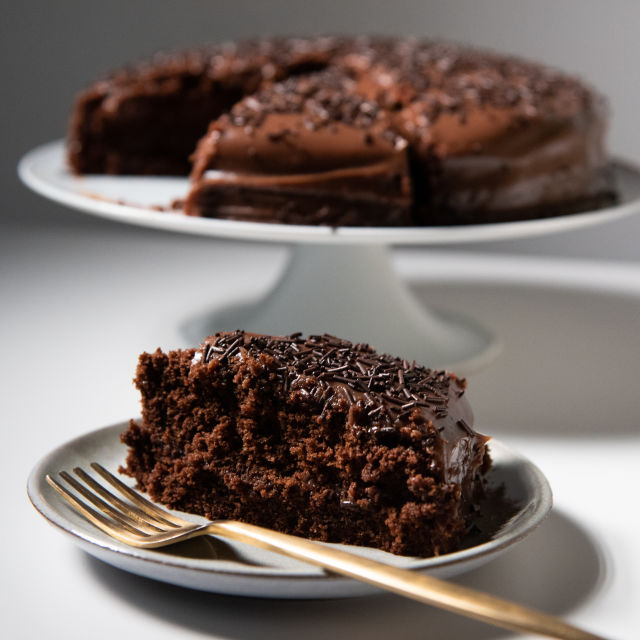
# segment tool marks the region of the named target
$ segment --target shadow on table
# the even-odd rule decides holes
[[[471,318],[498,338],[502,346],[500,355],[486,367],[469,374],[469,395],[479,429],[492,435],[513,434],[547,437],[604,437],[636,435],[638,431],[637,415],[640,410],[637,377],[637,364],[640,358],[640,342],[637,337],[640,320],[640,297],[609,291],[570,288],[559,283],[545,287],[531,282],[516,285],[497,282],[452,282],[414,285],[414,293],[430,307]]]
[[[86,555],[88,567],[108,590],[128,603],[172,624],[203,634],[241,640],[255,638],[285,640],[365,637],[369,640],[422,638],[426,637],[454,639],[471,638],[478,640],[507,637],[508,632],[389,594],[361,598],[337,600],[272,600],[226,596],[192,590],[158,582],[126,573]],[[458,578],[456,582],[520,602],[556,615],[563,615],[589,600],[602,585],[606,571],[602,553],[587,532],[561,513],[553,512],[541,527],[526,540],[488,565]]]

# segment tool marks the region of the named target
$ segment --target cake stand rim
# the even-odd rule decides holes
[[[437,246],[520,239],[579,229],[616,220],[640,212],[640,166],[632,160],[616,156],[611,158],[611,166],[616,174],[625,173],[632,177],[638,195],[620,203],[602,209],[551,217],[509,222],[469,225],[426,227],[336,227],[236,221],[186,216],[180,211],[159,211],[148,205],[126,204],[126,189],[133,179],[129,176],[72,176],[66,168],[65,140],[60,139],[37,146],[28,152],[19,160],[17,171],[21,180],[29,189],[54,202],[88,214],[122,223],[179,233],[228,239],[290,244],[349,244],[393,246],[431,245]],[[116,201],[86,190],[87,178],[101,180],[111,186],[121,183],[124,190],[121,197]],[[186,196],[187,179],[153,176],[132,178],[155,189],[160,185],[178,190],[182,187]]]

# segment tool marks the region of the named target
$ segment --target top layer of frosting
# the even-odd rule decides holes
[[[556,126],[578,118],[586,119],[602,110],[602,100],[589,88],[575,78],[536,63],[450,44],[412,39],[375,38],[323,38],[304,40],[296,39],[270,40],[238,44],[231,59],[216,53],[210,59],[209,73],[217,79],[243,60],[243,71],[249,74],[250,62],[269,60],[266,65],[268,80],[262,82],[262,92],[235,107],[228,122],[222,122],[220,127],[258,127],[265,112],[302,112],[308,97],[300,84],[308,81],[296,79],[273,89],[271,83],[282,78],[307,74],[330,65],[334,73],[320,75],[321,80],[308,80],[311,90],[317,92],[319,83],[323,81],[326,102],[337,99],[346,102],[345,95],[357,106],[368,108],[367,116],[387,114],[387,125],[416,144],[432,147],[438,156],[490,150],[489,145],[518,130],[526,122],[554,122]],[[329,109],[317,111],[318,119],[344,120],[338,109]],[[351,124],[357,125],[357,119],[344,118]]]
[[[411,422],[413,428],[420,423],[427,432],[435,430],[442,444],[441,450],[445,463],[443,467],[450,480],[454,480],[457,467],[456,458],[469,455],[468,440],[484,443],[487,439],[472,431],[473,415],[465,396],[466,381],[451,373],[426,368],[393,356],[378,353],[367,344],[356,344],[325,334],[303,338],[300,333],[282,337],[259,335],[237,331],[219,333],[206,339],[194,357],[194,366],[244,357],[248,354],[255,358],[266,357],[273,358],[270,368],[278,378],[285,393],[298,394],[318,403],[319,411],[337,401],[353,408],[351,419],[353,427],[384,436],[405,428]]]
[[[385,108],[398,109],[426,97],[425,114],[432,122],[442,113],[459,112],[463,117],[471,106],[491,106],[501,109],[518,107],[521,112],[530,116],[543,111],[561,117],[581,111],[593,101],[593,91],[576,78],[537,63],[454,44],[410,38],[358,37],[354,38],[318,37],[314,38],[269,38],[233,43],[225,43],[182,52],[160,53],[146,61],[113,73],[94,88],[108,91],[115,102],[119,93],[137,84],[170,81],[183,74],[204,75],[212,81],[238,84],[267,83],[332,67],[346,72],[358,79],[358,92],[377,101]]]
[[[392,130],[388,114],[374,102],[366,99],[354,92],[355,81],[343,73],[332,69],[301,76],[294,76],[282,82],[271,85],[237,103],[233,108],[214,123],[196,155],[193,175],[197,177],[210,168],[242,174],[262,173],[267,175],[290,174],[306,174],[376,164],[394,156],[403,155],[407,142]]]

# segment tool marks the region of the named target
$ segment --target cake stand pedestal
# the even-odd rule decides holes
[[[470,320],[427,309],[417,301],[392,268],[388,247],[396,245],[442,245],[523,238],[600,224],[640,212],[640,170],[627,161],[616,161],[613,167],[620,199],[618,205],[595,211],[543,219],[508,223],[451,227],[338,228],[252,223],[188,217],[179,212],[157,211],[158,207],[184,197],[188,189],[188,180],[178,178],[119,176],[72,176],[66,168],[64,141],[57,141],[34,149],[20,161],[18,171],[23,182],[33,190],[54,201],[90,214],[132,224],[177,232],[253,241],[287,243],[293,246],[291,261],[278,285],[262,301],[227,308],[189,322],[186,328],[192,344],[216,330],[238,328],[262,333],[283,334],[299,331],[306,333],[330,333],[360,342],[366,341],[376,348],[434,367],[455,367],[456,371],[465,373],[490,361],[499,352],[499,342],[490,332]]]

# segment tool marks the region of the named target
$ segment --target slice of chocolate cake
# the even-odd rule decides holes
[[[369,546],[400,554],[427,556],[456,550],[469,525],[482,488],[482,476],[489,463],[485,437],[474,432],[464,381],[447,372],[431,370],[375,351],[367,345],[350,343],[327,335],[304,338],[297,334],[286,337],[263,336],[236,331],[217,334],[206,339],[201,348],[141,355],[135,382],[142,396],[142,421],[133,421],[121,439],[130,447],[125,469],[152,498],[171,507],[215,519],[236,519],[319,540]]]

